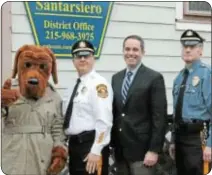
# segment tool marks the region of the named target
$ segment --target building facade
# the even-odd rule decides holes
[[[177,74],[184,67],[181,57],[181,45],[179,41],[182,31],[190,28],[198,31],[206,40],[204,47],[204,54],[202,60],[211,65],[211,10],[209,13],[206,4],[190,4],[186,4],[183,2],[114,2],[107,30],[104,41],[100,59],[97,60],[96,65],[96,70],[110,81],[113,74],[126,66],[122,56],[122,44],[123,40],[127,35],[136,34],[144,38],[145,44],[145,55],[142,60],[145,65],[158,71],[164,75],[169,108],[167,112],[172,113],[172,87],[173,81]],[[2,7],[2,63],[2,82],[7,78],[11,76],[13,62],[15,54],[18,48],[25,44],[34,44],[34,41],[30,25],[23,2],[6,2]],[[74,86],[76,76],[76,72],[73,66],[71,59],[57,59],[59,80],[57,87],[62,97],[63,95],[63,91],[69,86]]]

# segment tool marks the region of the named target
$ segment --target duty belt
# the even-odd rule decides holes
[[[81,133],[77,135],[70,135],[68,136],[70,144],[71,143],[81,143],[89,141],[93,141],[95,137],[95,130],[91,130],[93,131],[86,131]]]
[[[175,131],[178,132],[176,131],[184,132],[184,131],[188,133],[194,133],[199,132],[203,129],[204,125],[206,125],[208,129],[209,121],[199,120],[193,119],[195,120],[192,120],[189,122],[180,121],[180,122],[174,124]]]

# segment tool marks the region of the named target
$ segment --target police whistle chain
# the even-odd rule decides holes
[[[203,130],[201,132],[202,148],[204,153],[205,146],[206,148],[206,143],[208,134],[207,125],[205,121],[204,123]],[[204,161],[203,164],[203,174],[206,175],[208,174],[209,170],[209,162],[208,161]]]

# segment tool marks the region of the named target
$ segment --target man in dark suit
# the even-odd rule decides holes
[[[112,134],[112,146],[115,150],[115,156],[118,169],[118,175],[154,175],[155,171],[155,166],[158,160],[158,155],[162,150],[164,139],[166,124],[167,104],[164,80],[161,74],[145,66],[141,60],[144,53],[144,42],[142,38],[136,35],[126,37],[123,43],[123,53],[127,68],[113,75],[112,80],[112,85],[114,93],[113,111],[114,117],[114,124]]]

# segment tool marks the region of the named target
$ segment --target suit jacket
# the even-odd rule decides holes
[[[134,161],[142,161],[147,151],[152,151],[158,153],[162,150],[165,134],[166,125],[167,107],[167,102],[166,97],[165,86],[163,77],[160,73],[148,68],[142,64],[138,70],[129,89],[125,105],[123,105],[121,92],[122,86],[126,71],[125,69],[113,75],[112,80],[112,85],[114,93],[113,109],[114,119],[114,123],[112,131],[112,145],[115,149],[115,155],[117,160],[122,160],[124,156],[125,160]]]

